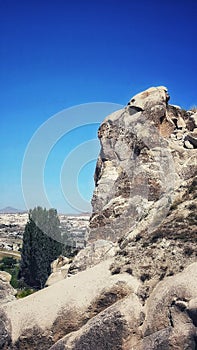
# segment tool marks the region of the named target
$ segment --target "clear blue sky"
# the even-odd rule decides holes
[[[24,209],[24,205],[21,188],[21,167],[25,150],[30,139],[40,125],[45,122],[52,116],[62,110],[75,105],[92,102],[111,102],[125,105],[132,95],[150,86],[163,85],[168,87],[172,103],[180,105],[186,109],[197,103],[196,89],[197,85],[197,27],[196,23],[197,13],[197,0],[171,0],[159,1],[143,0],[139,1],[125,0],[79,0],[75,1],[57,0],[0,0],[0,82],[1,86],[0,103],[0,125],[1,129],[0,146],[1,169],[0,176],[0,207],[12,206]],[[55,163],[51,160],[46,169],[46,182],[51,195],[51,200],[60,211],[71,212],[72,210],[62,200],[58,201],[58,181],[52,167]],[[79,187],[86,198],[90,198],[93,185],[92,179],[94,163],[90,163],[81,173]],[[85,131],[85,139],[95,138],[96,129],[90,128]],[[69,142],[65,139],[61,149],[69,148]],[[80,142],[84,142],[84,134],[82,140],[78,134],[72,137]],[[59,154],[61,150],[57,146]]]

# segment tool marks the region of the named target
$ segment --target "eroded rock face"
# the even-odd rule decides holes
[[[197,289],[197,263],[191,265],[181,273],[175,276],[167,278],[156,286],[150,297],[144,307],[137,296],[133,294],[119,301],[94,317],[77,331],[69,334],[54,345],[50,350],[63,350],[67,349],[78,350],[109,350],[132,350],[161,350],[177,349],[184,350],[188,349],[195,350],[197,343],[197,333],[196,329],[197,313],[197,305],[196,301]]]
[[[70,275],[74,274],[80,271],[86,270],[88,267],[92,267],[103,261],[108,259],[114,257],[117,250],[118,245],[110,241],[102,240],[98,240],[94,242],[89,244],[88,244],[86,248],[80,251],[74,259],[69,268],[68,273]]]
[[[149,213],[154,205],[155,211],[155,216],[152,210],[152,224],[158,225],[166,215],[174,198],[175,192],[185,180],[193,177],[196,170],[196,122],[194,117],[195,113],[183,111],[178,107],[168,105],[169,96],[165,87],[158,87],[149,89],[133,97],[126,108],[114,113],[105,119],[99,129],[98,134],[101,144],[101,151],[97,163],[95,174],[95,189],[92,201],[93,213],[90,222],[89,241],[104,238],[115,242],[129,231],[135,229]]]
[[[4,318],[4,322],[0,330],[5,339],[1,349],[7,350],[14,349],[28,349],[35,350],[39,349],[46,350],[65,335],[78,330],[91,319],[101,312],[117,302],[136,292],[141,283],[128,274],[115,275],[111,275],[109,268],[111,260],[100,263],[96,266],[64,280],[56,283],[51,286],[20,300],[5,304],[1,309]],[[8,341],[10,342],[10,347],[6,348]]]
[[[16,291],[10,284],[11,279],[11,275],[8,273],[4,271],[0,271],[0,304],[2,304],[15,300],[15,296],[17,292]]]
[[[47,280],[45,284],[45,286],[49,286],[62,280],[67,277],[69,268],[70,266],[70,260],[66,257],[61,256],[59,257],[51,263],[51,273]]]
[[[170,349],[178,349],[183,350],[188,349],[195,350],[197,343],[197,333],[196,324],[197,310],[196,306],[197,284],[197,263],[194,263],[187,268],[181,273],[173,277],[166,278],[164,281],[159,283],[150,296],[145,307],[146,318],[142,328],[143,332],[143,339],[133,348],[136,350],[151,349],[149,350]]]
[[[94,317],[83,326],[79,331],[73,332],[56,343],[50,350],[63,350],[67,349],[80,350],[88,350],[92,349],[99,350],[113,349],[119,350],[123,349],[128,350],[132,349],[132,345],[136,343],[141,337],[141,333],[138,328],[143,323],[144,315],[141,304],[136,296],[133,294],[128,297],[124,298],[124,300],[119,301]],[[133,335],[131,341],[131,333]]]
[[[138,226],[119,241],[119,249],[111,266],[112,273],[128,271],[134,276],[142,281],[143,285],[137,293],[143,302],[148,298],[151,292],[158,282],[167,276],[171,276],[180,272],[187,266],[196,261],[197,243],[197,220],[196,211],[197,207],[196,203],[197,193],[197,177],[187,180],[182,184],[177,192],[175,199],[163,220],[157,226],[152,223],[152,217],[157,214],[155,206]]]

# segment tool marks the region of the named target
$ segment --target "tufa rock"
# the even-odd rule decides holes
[[[169,96],[165,87],[160,87],[149,89],[133,97],[126,108],[116,112],[106,118],[99,128],[98,134],[101,144],[101,149],[95,172],[95,188],[92,200],[93,213],[90,219],[90,225],[88,239],[90,243],[98,239],[103,239],[115,242],[130,231],[134,230],[142,224],[151,211],[152,225],[158,225],[169,210],[175,196],[175,192],[185,180],[193,177],[196,170],[195,160],[196,155],[195,148],[194,124],[191,114],[168,104]],[[193,145],[192,149],[186,149],[186,140]],[[155,215],[152,215],[155,208]],[[158,218],[158,209],[160,213]]]
[[[68,271],[69,275],[75,274],[76,273],[80,271],[86,270],[88,267],[92,267],[98,264],[98,263],[108,259],[114,257],[115,254],[117,250],[117,245],[112,242],[104,240],[98,240],[94,242],[87,245],[87,247],[80,251],[74,259],[72,263],[71,263]]]
[[[6,304],[0,309],[3,313],[5,321],[1,333],[6,335],[6,339],[11,339],[11,344],[9,349],[24,349],[28,350],[39,349],[46,350],[65,335],[70,333],[79,329],[92,318],[118,301],[136,292],[141,282],[127,274],[115,275],[111,275],[109,268],[111,260],[102,262],[96,266],[71,277],[56,283],[25,298],[12,302]],[[1,348],[7,350],[6,345]]]
[[[0,304],[6,303],[11,301],[15,300],[15,296],[17,292],[10,284],[11,279],[11,275],[8,273],[4,271],[0,271]]]
[[[142,306],[136,296],[133,294],[117,302],[93,318],[77,331],[71,333],[62,339],[49,349],[52,350],[63,350],[67,349],[78,350],[88,350],[92,349],[99,350],[104,350],[108,349],[113,350],[124,349],[130,350],[135,343],[141,338],[141,333],[138,329],[143,322],[144,318],[144,314],[142,310]]]
[[[196,127],[195,111],[184,111],[179,107],[169,105],[169,96],[165,87],[156,87],[147,90],[133,97],[125,108],[108,116],[100,126],[98,133],[101,144],[101,149],[95,172],[95,189],[92,201],[93,207],[87,245],[74,259],[68,270],[68,277],[26,298],[2,305],[0,311],[2,316],[0,326],[1,349],[6,350],[62,349],[79,350],[177,350],[196,349],[197,343],[196,327],[197,323],[197,271],[196,267],[197,237],[197,210]],[[61,270],[69,265],[56,261],[53,265],[54,273],[62,274]],[[188,141],[194,148],[186,148]]]
[[[70,260],[66,257],[61,256],[59,257],[51,263],[51,269],[52,273],[51,274],[48,278],[45,284],[45,286],[49,286],[57,282],[62,280],[67,277],[69,268],[70,266]]]

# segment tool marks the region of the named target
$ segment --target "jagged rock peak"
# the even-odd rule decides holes
[[[132,97],[128,104],[129,108],[134,107],[139,108],[142,110],[146,109],[148,104],[150,103],[152,106],[154,99],[156,103],[160,100],[167,104],[170,98],[167,88],[163,86],[158,86],[160,87],[152,87],[140,93],[139,93]]]
[[[98,239],[107,239],[115,242],[129,230],[134,229],[150,211],[152,206],[156,204],[157,208],[163,207],[160,220],[152,214],[152,223],[160,222],[167,212],[173,200],[173,194],[183,181],[193,176],[195,169],[194,157],[197,144],[197,126],[195,113],[185,111],[176,106],[172,106],[168,104],[170,97],[166,87],[152,87],[134,96],[125,108],[113,113],[106,118],[99,128],[98,135],[101,145],[101,150],[97,162],[95,173],[95,189],[92,201],[93,213],[90,221],[89,242]],[[183,161],[187,162],[187,168],[182,166]]]

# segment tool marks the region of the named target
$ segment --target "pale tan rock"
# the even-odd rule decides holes
[[[152,87],[132,97],[128,104],[129,107],[133,107],[132,106],[141,108],[143,111],[146,107],[147,109],[147,105],[152,105],[160,100],[166,102],[166,99],[168,99],[167,88],[162,86],[158,86],[160,87]]]
[[[4,271],[0,271],[0,281],[4,282],[8,282],[8,284],[11,280],[11,276],[12,277],[8,272]]]
[[[65,335],[80,328],[88,320],[117,301],[132,293],[136,293],[139,286],[140,282],[128,274],[111,275],[109,269],[112,260],[102,262],[96,266],[71,277],[56,283],[23,299],[8,303],[0,309],[4,314],[4,318],[9,322],[10,328],[1,328],[1,334],[8,334],[11,338],[12,344],[21,349],[39,349],[39,345],[42,350],[48,349],[52,344]]]
[[[194,154],[189,154],[184,145],[184,139],[188,133],[187,126],[189,122],[190,115],[184,116],[180,108],[168,105],[169,96],[165,87],[159,87],[149,89],[133,97],[130,101],[126,109],[118,111],[106,118],[100,127],[98,133],[101,144],[101,151],[97,163],[95,174],[95,189],[92,201],[93,213],[90,219],[90,226],[87,238],[90,242],[99,239],[110,240],[114,242],[130,230],[136,229],[137,224],[143,225],[142,219],[148,215],[152,206],[159,201],[173,201],[173,190],[178,188],[185,178],[194,174],[195,170]],[[163,216],[159,214],[152,217],[152,221],[158,225]],[[176,132],[177,140],[169,137]],[[189,167],[183,167],[184,160],[188,165],[194,163]],[[157,208],[161,207],[160,203]]]
[[[49,286],[62,280],[67,277],[69,268],[70,266],[70,260],[66,257],[61,256],[51,263],[51,269],[52,273],[51,274],[48,278],[45,284],[45,286]]]
[[[178,140],[182,140],[183,136],[183,133],[179,132],[176,134],[177,141]]]
[[[4,271],[0,271],[0,304],[8,303],[9,302],[15,300],[15,296],[17,293],[17,292],[10,284],[11,279],[11,275],[8,273]]]
[[[193,148],[197,148],[197,131],[192,131],[194,132],[191,132],[188,134],[187,135],[185,138],[185,140],[188,140],[193,146]]]
[[[169,97],[165,87],[149,89],[133,98],[125,109],[118,111],[107,117],[101,125],[98,134],[101,144],[101,150],[97,163],[95,174],[95,189],[92,202],[93,212],[90,222],[87,247],[76,256],[68,271],[69,277],[23,300],[6,304],[0,310],[1,319],[0,326],[0,343],[3,350],[31,350],[38,349],[47,350],[51,347],[56,350],[68,349],[73,350],[183,350],[196,350],[196,289],[197,281],[195,260],[197,248],[196,209],[197,188],[196,169],[196,136],[195,121],[192,117],[193,113],[168,105]],[[56,276],[67,266],[55,262],[53,266]],[[192,142],[194,149],[185,149],[184,141]]]
[[[195,113],[190,116],[190,117],[193,121],[195,125],[195,128],[197,128],[197,113]]]
[[[195,349],[195,336],[196,338],[195,322],[197,314],[196,311],[196,300],[194,303],[194,298],[197,299],[197,263],[193,263],[182,272],[174,276],[166,278],[164,281],[159,283],[153,291],[147,301],[145,308],[146,316],[143,328],[144,339],[143,344],[145,343],[147,335],[149,338],[152,334],[160,336],[158,332],[162,331],[164,329],[170,329],[170,332],[165,341],[169,348],[183,350],[187,348],[190,349]],[[161,349],[157,345],[150,349]],[[187,304],[189,305],[190,313],[188,313]],[[193,311],[193,315],[191,319],[192,309]]]
[[[117,244],[114,243],[109,241],[103,240],[98,240],[94,242],[89,244],[88,244],[86,248],[82,249],[75,257],[72,263],[71,263],[68,271],[69,275],[74,274],[75,274],[80,271],[86,270],[86,269],[94,266],[101,262],[110,258],[113,258],[117,250]]]
[[[184,120],[180,115],[177,121],[177,124],[178,128],[183,129],[187,128],[186,127],[186,124]]]
[[[184,144],[187,149],[192,149],[195,147],[189,142],[191,141],[188,140],[184,141]]]
[[[95,316],[76,332],[73,332],[62,339],[49,349],[52,350],[62,350],[66,349],[79,350],[107,350],[105,349],[115,350],[122,349],[127,350],[131,350],[133,345],[136,344],[141,337],[141,332],[137,328],[143,323],[144,317],[142,306],[135,294],[132,295],[122,300],[117,302],[112,306],[109,307],[104,311]]]
[[[196,298],[189,300],[187,307],[187,311],[190,317],[193,321],[194,325],[197,326],[197,296]]]

